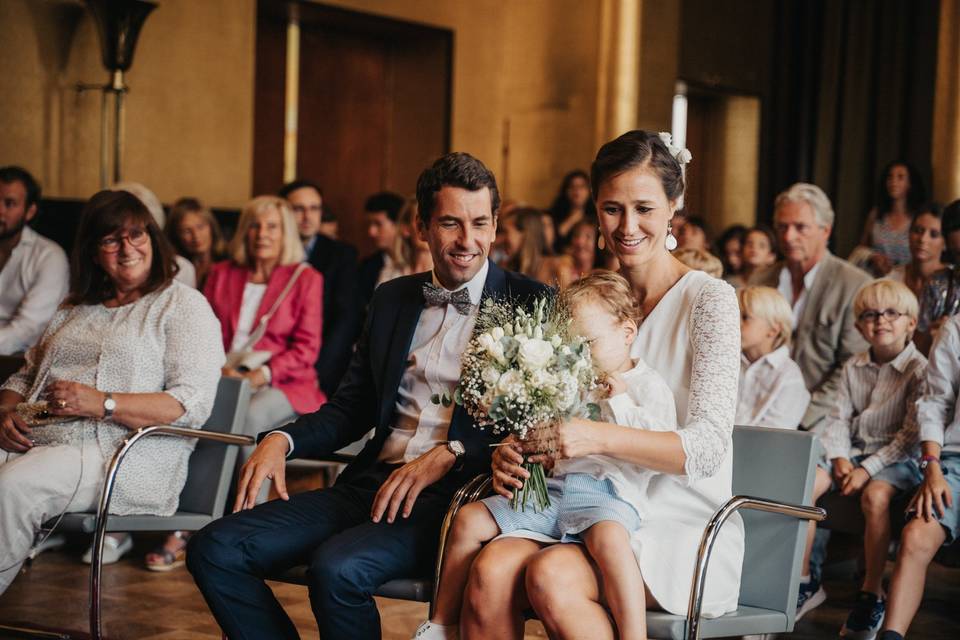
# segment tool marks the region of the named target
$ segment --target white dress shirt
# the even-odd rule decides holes
[[[821,264],[819,261],[803,276],[803,287],[794,303],[794,296],[792,276],[787,266],[782,267],[779,278],[778,290],[784,297],[791,306],[793,313],[793,329],[797,327],[805,305],[808,293],[814,284],[815,278]]]
[[[917,420],[919,424],[919,440],[939,443],[944,451],[960,452],[960,414],[957,410],[958,392],[960,385],[960,315],[954,315],[944,322],[930,351],[929,363],[926,372],[926,391],[917,404]]]
[[[804,416],[811,396],[806,388],[802,374],[797,364],[790,358],[789,347],[784,345],[752,362],[745,355],[741,355],[741,373],[735,424],[743,426],[755,426],[796,429]]]
[[[423,307],[410,348],[408,365],[401,378],[391,430],[379,455],[379,460],[389,463],[403,463],[410,462],[446,440],[454,406],[433,403],[430,396],[447,394],[451,397],[460,377],[462,355],[472,335],[489,265],[486,261],[475,277],[461,287],[469,290],[472,307],[468,315],[461,315],[453,305]],[[434,273],[433,284],[441,286]]]
[[[407,367],[402,376],[399,386],[393,424],[379,456],[380,461],[395,464],[410,462],[446,440],[454,409],[453,403],[446,407],[431,401],[431,396],[447,394],[451,398],[460,378],[461,356],[472,335],[490,263],[485,262],[474,278],[455,290],[468,289],[472,306],[469,314],[461,315],[453,305],[438,307],[425,306],[420,315],[411,344]],[[274,431],[286,438],[288,446],[287,457],[293,453],[294,445],[292,436],[283,431]],[[434,272],[433,284],[442,287]]]
[[[924,390],[924,378],[927,361],[910,340],[904,350],[891,361],[881,365],[872,361],[869,350],[852,356],[844,366],[835,408],[827,418],[821,439],[826,451],[827,459],[848,458],[862,454],[870,455],[860,465],[872,476],[890,465],[915,455],[919,436],[916,418],[916,405]]]
[[[0,354],[7,355],[25,351],[37,341],[50,321],[68,290],[69,278],[69,265],[64,251],[54,242],[38,234],[29,227],[24,227],[20,239],[0,273]]]

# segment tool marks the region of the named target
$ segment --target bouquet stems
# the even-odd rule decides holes
[[[545,472],[542,464],[529,462],[529,458],[525,457],[521,467],[529,472],[529,478],[524,482],[522,490],[514,488],[511,504],[515,511],[524,511],[529,500],[532,500],[535,509],[538,513],[551,505],[547,489]]]

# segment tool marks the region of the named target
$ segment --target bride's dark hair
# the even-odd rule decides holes
[[[658,134],[642,130],[634,130],[623,134],[617,138],[604,144],[599,150],[590,170],[591,187],[594,199],[598,196],[600,187],[607,180],[619,174],[636,167],[647,166],[657,175],[668,198],[673,203],[683,195],[685,186],[681,165],[673,156]]]

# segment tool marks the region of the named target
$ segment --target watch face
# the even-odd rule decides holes
[[[458,456],[464,455],[465,449],[461,441],[451,441],[447,444],[451,452]]]
[[[109,398],[104,401],[103,406],[107,411],[111,411],[115,410],[116,402],[113,398]]]

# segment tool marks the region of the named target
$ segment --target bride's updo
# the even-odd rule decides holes
[[[682,166],[659,134],[641,130],[634,130],[623,134],[615,139],[604,144],[599,150],[590,171],[592,193],[594,198],[598,197],[600,186],[607,180],[619,174],[636,167],[647,166],[659,178],[668,200],[681,206],[685,186]]]

